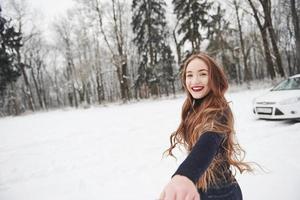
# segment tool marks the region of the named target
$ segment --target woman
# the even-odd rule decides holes
[[[241,173],[245,171],[252,171],[251,166],[241,160],[244,152],[239,145],[234,140],[233,117],[231,110],[224,96],[224,94],[228,87],[228,82],[223,72],[213,59],[207,55],[202,53],[198,53],[190,56],[183,65],[182,76],[182,83],[187,93],[187,97],[183,105],[181,116],[182,120],[178,128],[170,137],[171,146],[166,152],[173,157],[172,150],[179,144],[183,144],[189,153],[187,157],[182,163],[172,177],[170,181],[165,187],[160,196],[160,200],[242,200],[242,195],[241,190],[234,176],[236,174],[232,170],[237,170]]]

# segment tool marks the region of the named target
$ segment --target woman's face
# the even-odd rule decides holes
[[[186,77],[186,85],[187,89],[194,99],[200,99],[206,96],[210,90],[210,88],[208,84],[208,67],[205,62],[198,58],[194,58],[196,59],[191,60],[187,66],[185,75]]]

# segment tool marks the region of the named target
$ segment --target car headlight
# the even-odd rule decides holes
[[[282,101],[279,102],[279,104],[283,105],[292,104],[300,102],[300,97],[294,97],[292,98],[286,99]]]

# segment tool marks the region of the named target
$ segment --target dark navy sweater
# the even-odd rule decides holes
[[[172,177],[176,175],[181,175],[185,176],[190,179],[190,180],[196,184],[201,176],[202,176],[213,160],[215,155],[220,152],[221,144],[224,138],[223,134],[218,133],[211,131],[209,131],[202,134],[196,143],[187,157],[181,164],[177,170],[173,175]]]

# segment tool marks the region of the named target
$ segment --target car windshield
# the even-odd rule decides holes
[[[300,77],[297,77],[293,78],[289,78],[286,80],[285,80],[273,88],[272,91],[285,90],[299,90],[300,88]]]

